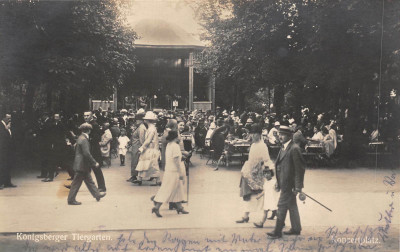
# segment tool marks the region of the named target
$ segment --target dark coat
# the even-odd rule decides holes
[[[294,132],[293,138],[293,142],[298,145],[302,148],[304,149],[304,148],[307,143],[307,141],[300,130],[295,133]]]
[[[92,130],[90,134],[90,143],[92,156],[94,157],[97,162],[101,164],[102,160],[102,156],[99,142],[101,142],[102,132],[99,125],[96,121],[91,121],[90,123],[92,126]]]
[[[3,162],[9,157],[10,153],[10,148],[12,144],[12,138],[8,130],[0,120],[0,162]],[[4,163],[0,163],[0,165],[5,165]]]
[[[303,188],[304,186],[305,161],[303,158],[300,147],[296,144],[291,141],[284,152],[282,148],[278,155],[275,163],[277,173],[276,175],[279,188],[282,192],[286,192],[291,191],[296,188],[299,189]]]
[[[91,171],[91,167],[95,166],[96,162],[96,161],[93,157],[90,152],[90,145],[89,140],[86,136],[86,135],[83,134],[78,137],[76,144],[75,151],[75,157],[73,166],[73,170],[77,172],[89,172]]]

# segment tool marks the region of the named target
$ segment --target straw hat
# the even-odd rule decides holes
[[[156,121],[158,119],[156,115],[151,111],[150,111],[146,112],[146,113],[143,119],[144,120],[149,120]]]

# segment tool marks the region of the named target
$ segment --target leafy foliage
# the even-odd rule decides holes
[[[127,8],[128,3],[114,0],[101,0],[97,1],[10,1],[1,3],[0,7],[2,43],[0,47],[0,72],[1,90],[6,94],[11,87],[22,83],[26,89],[24,102],[27,111],[32,110],[35,95],[45,90],[47,97],[47,108],[59,109],[82,110],[86,106],[88,97],[106,98],[112,94],[113,88],[123,83],[122,81],[126,75],[134,71],[135,64],[134,43],[136,35],[125,23],[123,10]],[[61,98],[54,107],[52,101],[56,94]]]

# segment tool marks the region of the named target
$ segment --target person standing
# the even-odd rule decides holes
[[[13,144],[12,140],[11,125],[11,115],[6,113],[0,124],[0,167],[1,165],[0,172],[0,190],[6,187],[12,188],[17,186],[11,183],[11,178],[10,171],[14,164],[15,160],[13,160],[13,150],[12,146]]]
[[[109,123],[105,123],[104,122],[103,127],[104,132],[101,138],[101,140],[99,144],[100,146],[101,152],[103,159],[109,167],[111,166],[111,155],[110,157],[111,147],[112,135],[110,129],[109,130],[110,125]]]
[[[104,176],[101,169],[102,164],[102,160],[103,160],[100,148],[101,136],[102,136],[100,127],[97,122],[91,111],[88,111],[84,113],[84,118],[85,122],[90,124],[92,127],[91,134],[90,132],[89,138],[91,150],[91,153],[93,157],[99,165],[98,167],[94,167],[93,172],[95,175],[98,187],[101,192],[105,192],[106,190]]]
[[[276,239],[282,237],[282,232],[288,210],[290,213],[291,228],[289,231],[283,232],[286,235],[300,235],[301,231],[301,222],[296,199],[297,193],[301,192],[304,185],[305,162],[302,156],[300,147],[292,141],[293,130],[286,126],[281,126],[279,130],[279,137],[282,144],[282,148],[277,157],[275,165],[277,174],[276,173],[277,181],[277,189],[280,190],[280,196],[278,202],[277,220],[274,231],[267,234],[270,239]]]
[[[98,201],[107,194],[104,192],[99,192],[99,191],[94,182],[91,175],[91,167],[99,168],[100,165],[93,157],[90,152],[89,136],[93,127],[88,123],[83,123],[79,128],[82,132],[82,133],[77,140],[75,150],[75,156],[73,168],[75,172],[74,178],[72,182],[68,197],[68,205],[80,205],[81,202],[76,201],[76,196],[83,181],[84,181],[90,192],[94,198]]]
[[[50,148],[50,152],[46,155],[50,155],[47,174],[46,178],[41,181],[43,182],[52,182],[59,172],[58,171],[61,167],[63,163],[65,152],[66,140],[65,129],[61,121],[60,114],[54,114],[52,123],[51,123],[48,134],[48,139]]]
[[[157,217],[163,217],[159,212],[161,205],[165,202],[173,203],[178,213],[186,214],[190,213],[184,210],[181,203],[184,199],[184,187],[185,169],[184,165],[182,161],[182,154],[180,149],[179,142],[178,133],[175,131],[169,131],[166,139],[168,143],[166,149],[165,157],[166,161],[165,171],[162,184],[156,195],[151,198],[155,205],[151,213],[155,213]]]
[[[145,140],[146,128],[143,122],[144,112],[144,110],[139,110],[135,117],[136,121],[135,119],[136,128],[132,135],[131,140],[132,149],[131,150],[131,177],[126,182],[139,183],[137,176],[138,176],[138,172],[136,170],[137,165],[139,161],[140,153],[139,154],[139,149],[143,144]]]
[[[155,122],[157,121],[157,117],[152,111],[147,111],[143,119],[148,127],[145,136],[145,141],[139,149],[140,155],[138,164],[135,171],[138,171],[138,184],[141,185],[142,181],[147,180],[151,181],[153,180],[157,181],[155,185],[161,185],[160,178],[160,171],[159,167],[158,160],[160,156],[158,136],[157,130],[155,126]]]

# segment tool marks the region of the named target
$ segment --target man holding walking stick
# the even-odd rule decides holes
[[[305,162],[302,156],[300,148],[297,144],[293,143],[292,138],[293,133],[290,127],[285,126],[281,126],[279,130],[279,138],[282,144],[282,148],[277,157],[275,166],[276,166],[277,187],[280,192],[280,197],[278,203],[277,219],[275,228],[273,232],[267,233],[269,239],[273,239],[282,238],[282,230],[284,226],[288,209],[290,213],[291,228],[289,231],[283,232],[286,235],[300,235],[301,229],[300,217],[296,200],[297,193],[301,192],[303,185],[305,169]]]

